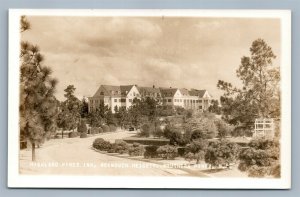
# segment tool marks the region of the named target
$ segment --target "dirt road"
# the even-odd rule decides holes
[[[91,146],[95,138],[101,137],[112,142],[116,139],[120,139],[134,135],[135,133],[125,131],[103,134],[87,138],[76,138],[54,139],[47,142],[40,148],[36,150],[37,157],[36,162],[31,162],[31,150],[22,150],[20,153],[20,174],[59,175],[103,175],[103,176],[107,175],[112,176],[116,175],[123,176],[164,176],[185,175],[189,174],[179,169],[171,169],[163,168],[159,165],[146,162],[136,161],[125,158],[120,158],[99,153],[93,150]]]

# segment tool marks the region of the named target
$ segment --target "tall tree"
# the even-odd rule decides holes
[[[251,55],[250,57],[242,57],[240,66],[236,71],[237,77],[242,81],[242,88],[235,87],[230,83],[219,80],[217,86],[220,89],[224,91],[224,95],[221,98],[222,111],[225,119],[232,123],[236,124],[241,123],[252,128],[255,118],[278,118],[280,115],[280,97],[279,82],[280,78],[279,67],[273,66],[273,61],[276,57],[271,48],[263,39],[257,39],[252,44],[250,49]]]
[[[81,102],[80,108],[80,112],[81,118],[87,118],[88,116],[88,111],[89,113],[88,108],[88,102],[87,102],[85,97],[84,96]]]
[[[77,126],[80,120],[80,101],[79,99],[75,97],[74,93],[76,89],[73,85],[68,85],[66,89],[64,90],[65,92],[64,97],[65,95],[66,100],[62,102],[60,107],[61,109],[60,113],[58,115],[57,121],[58,127],[62,129],[62,137],[63,139],[63,134],[65,130],[74,130]]]
[[[55,121],[57,113],[57,101],[54,95],[55,88],[58,81],[50,76],[52,72],[50,68],[43,65],[44,57],[41,53],[38,46],[23,41],[21,42],[20,63],[20,69],[21,74],[20,77],[20,135],[24,138],[30,141],[32,149],[32,161],[36,161],[35,151],[36,145],[43,142],[53,132],[55,132],[56,126]],[[22,16],[20,21],[21,25],[20,31],[23,32],[30,29],[30,24],[26,17]]]

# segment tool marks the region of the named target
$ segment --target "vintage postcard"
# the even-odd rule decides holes
[[[287,10],[23,10],[11,9],[9,13],[9,64],[8,151],[8,187],[57,188],[219,188],[287,189],[291,188],[291,13]]]

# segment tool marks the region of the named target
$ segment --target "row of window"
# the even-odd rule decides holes
[[[174,99],[174,102],[178,102],[182,103],[180,102],[189,103],[202,103],[202,100],[193,100],[185,99],[187,100],[183,99]],[[162,101],[167,102],[172,102],[172,99],[165,99]]]

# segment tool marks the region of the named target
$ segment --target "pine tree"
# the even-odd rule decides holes
[[[80,120],[80,100],[74,96],[74,93],[76,89],[73,85],[68,85],[66,89],[64,90],[65,92],[64,97],[65,95],[66,100],[62,102],[60,108],[61,108],[61,112],[58,114],[57,123],[58,127],[62,129],[62,137],[63,139],[63,134],[65,130],[74,130],[77,126]]]
[[[55,120],[57,113],[57,101],[54,95],[54,93],[57,81],[50,76],[52,72],[50,68],[42,65],[44,58],[40,51],[38,46],[23,41],[21,42],[20,61],[21,62],[20,69],[20,135],[31,143],[32,151],[32,161],[36,161],[35,150],[36,146],[44,142],[44,140],[48,138],[52,132],[55,132],[56,128]],[[20,31],[23,32],[30,29],[30,24],[24,15],[21,18],[21,27]]]

